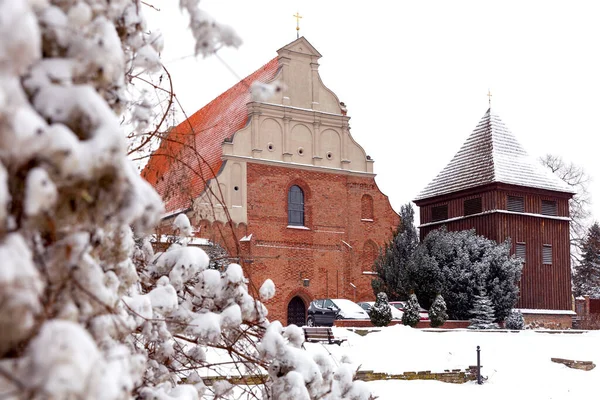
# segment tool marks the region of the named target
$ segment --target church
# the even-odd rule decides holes
[[[413,202],[420,207],[420,235],[422,239],[431,231],[444,226],[451,231],[474,229],[480,234],[499,243],[511,239],[512,253],[524,259],[520,288],[520,297],[516,307],[521,309],[526,321],[553,328],[569,328],[572,322],[571,268],[570,264],[569,201],[574,194],[573,189],[529,156],[524,149],[498,116],[490,108],[452,160],[422,191]]]
[[[198,237],[223,246],[233,261],[241,264],[249,280],[250,290],[255,292],[267,278],[272,279],[276,286],[276,296],[266,303],[270,319],[303,325],[309,302],[321,298],[345,298],[355,301],[372,301],[374,297],[371,287],[372,266],[380,247],[390,239],[399,222],[399,217],[375,182],[374,161],[352,137],[345,105],[323,83],[319,75],[319,53],[303,36],[277,51],[277,56],[171,130],[151,157],[142,174],[162,196],[167,212],[163,222],[167,227],[180,212],[188,215]],[[273,89],[259,99],[251,96],[251,91],[260,87],[259,83],[271,83]]]

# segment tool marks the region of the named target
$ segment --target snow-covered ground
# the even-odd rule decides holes
[[[487,376],[488,380],[481,387],[475,383],[455,384],[424,380],[408,381],[375,381],[367,383],[380,399],[399,399],[417,395],[426,398],[462,399],[503,399],[510,398],[537,399],[576,399],[597,397],[600,378],[600,366],[590,371],[575,370],[549,360],[554,357],[600,363],[600,332],[570,333],[546,333],[549,331],[493,332],[460,330],[431,332],[395,325],[361,336],[345,329],[334,328],[335,335],[348,337],[348,341],[341,345],[305,344],[309,352],[329,352],[338,359],[345,355],[349,356],[353,364],[363,370],[398,374],[408,371],[430,370],[434,372],[442,372],[446,369],[463,369],[471,365],[476,365],[476,345],[481,346],[482,375]]]

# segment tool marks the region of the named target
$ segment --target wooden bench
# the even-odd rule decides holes
[[[325,342],[331,344],[335,344],[339,345],[348,339],[335,337],[331,327],[303,327],[305,337],[305,341],[310,343],[321,342]]]

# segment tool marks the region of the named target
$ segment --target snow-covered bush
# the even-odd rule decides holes
[[[497,329],[499,328],[498,324],[494,322],[495,316],[494,308],[484,289],[480,288],[479,294],[475,296],[474,308],[471,311],[471,316],[469,329]]]
[[[466,320],[471,317],[470,312],[473,308],[478,285],[483,285],[495,310],[495,321],[504,320],[517,301],[519,294],[518,283],[521,277],[522,259],[510,255],[510,240],[499,244],[494,241],[478,235],[474,230],[448,232],[444,227],[429,233],[416,250],[408,267],[406,283],[415,291],[423,305],[428,309],[438,294],[442,294],[447,305],[447,311],[451,319]]]
[[[525,323],[524,318],[520,310],[512,309],[509,315],[505,321],[504,325],[506,329],[515,330],[520,330],[524,329]]]
[[[392,313],[391,306],[389,305],[387,296],[383,291],[377,294],[376,300],[370,311],[370,318],[373,325],[378,327],[387,326],[391,322],[392,318]]]
[[[311,399],[326,393],[332,398],[368,399],[371,394],[355,381],[346,364],[335,370],[333,360],[312,359],[301,348],[301,329],[289,327],[282,331],[267,322],[265,306],[249,294],[242,266],[231,263],[221,270],[211,269],[209,257],[202,250],[174,242],[165,252],[156,254],[143,235],[157,224],[164,209],[157,193],[137,173],[127,157],[127,145],[120,121],[128,113],[127,125],[136,132],[147,128],[153,104],[132,94],[130,83],[142,74],[162,68],[159,55],[163,45],[160,36],[147,30],[141,13],[145,6],[139,0],[30,0],[0,1],[0,215],[0,393],[11,398],[54,399],[197,399],[206,395],[224,396],[232,391],[231,383],[219,382],[208,389],[200,377],[228,364],[237,372],[251,375],[278,370],[264,387],[265,398],[277,399],[276,393],[308,393]],[[197,8],[198,0],[180,0],[181,7],[189,13],[198,54],[208,55],[223,46],[240,44],[232,29],[219,24]],[[193,231],[186,216],[175,219],[180,235],[189,235]],[[265,283],[260,294],[265,300],[274,295],[273,283]],[[264,349],[274,347],[278,350],[274,359]]]
[[[442,296],[438,294],[435,299],[429,310],[430,326],[435,328],[440,326],[444,324],[448,318],[446,310],[447,310],[446,304]]]
[[[411,293],[406,304],[402,318],[402,323],[408,326],[415,327],[418,323],[420,319],[420,306],[417,298],[415,294]]]

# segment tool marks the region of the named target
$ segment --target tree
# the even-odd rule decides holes
[[[374,264],[374,270],[377,274],[376,278],[372,280],[372,286],[373,290],[376,295],[380,292],[386,293],[389,299],[396,301],[397,300],[406,299],[409,293],[405,289],[407,286],[405,282],[408,264],[418,244],[418,236],[417,231],[414,225],[414,210],[410,202],[401,207],[400,214],[400,221],[397,229],[391,241],[385,245]]]
[[[453,319],[465,320],[470,318],[470,311],[474,306],[475,297],[478,293],[478,286],[482,281],[496,312],[495,320],[499,321],[505,318],[518,299],[518,284],[521,274],[522,262],[510,254],[510,241],[499,244],[482,236],[477,235],[474,230],[449,232],[444,227],[429,233],[414,253],[407,272],[407,288],[413,289],[425,307],[430,307],[437,294],[441,294],[447,304],[449,317]]]
[[[435,299],[430,308],[429,311],[430,326],[435,328],[443,325],[448,318],[447,309],[446,304],[442,296],[438,294]]]
[[[164,252],[155,254],[145,235],[157,224],[163,212],[162,202],[151,186],[138,175],[127,157],[127,146],[120,122],[127,110],[146,107],[143,99],[132,94],[130,85],[146,73],[160,68],[161,38],[147,32],[142,13],[143,3],[135,0],[87,1],[0,1],[2,39],[0,47],[0,201],[0,392],[14,398],[90,398],[107,400],[130,398],[189,398],[224,396],[233,389],[227,381],[206,388],[199,374],[211,369],[215,375],[270,373],[261,389],[266,398],[280,399],[285,391],[295,394],[294,398],[317,399],[327,395],[336,399],[351,391],[360,399],[369,399],[369,391],[352,381],[352,372],[345,363],[336,370],[333,360],[309,358],[302,348],[302,329],[266,321],[266,308],[250,295],[242,265],[230,264],[222,271],[209,268],[209,256],[199,248],[175,242]],[[198,54],[208,55],[225,45],[237,45],[240,41],[231,29],[216,22],[197,8],[198,0],[180,0],[181,8],[189,14]],[[134,129],[144,129],[148,114],[138,109],[127,123]],[[266,301],[274,293],[272,282],[267,281],[259,292]],[[189,235],[189,222],[183,216],[177,221],[180,234]],[[218,356],[219,362],[210,359],[207,354]]]
[[[415,327],[420,319],[420,306],[416,296],[413,292],[412,294],[410,294],[405,308],[403,313],[402,320],[403,324],[411,327]]]
[[[571,250],[571,257],[574,265],[579,261],[582,248],[582,243],[589,223],[591,199],[591,196],[588,190],[588,186],[591,180],[590,176],[579,166],[571,162],[567,162],[558,156],[548,154],[540,158],[540,162],[559,178],[572,188],[575,193],[569,202],[569,215],[571,219],[570,226]]]
[[[494,322],[495,318],[495,311],[491,301],[487,295],[483,286],[480,286],[479,293],[475,297],[473,308],[470,312],[472,316],[470,322],[469,329],[498,329],[498,324]]]
[[[392,312],[391,307],[388,302],[387,294],[380,292],[377,296],[374,306],[370,309],[370,319],[374,326],[380,327],[389,325],[392,319]]]
[[[575,266],[573,280],[573,291],[575,296],[589,295],[594,298],[600,298],[600,226],[596,221],[588,230],[587,234],[582,243],[581,250],[582,250],[581,259]]]
[[[524,318],[522,314],[519,310],[514,309],[512,310],[511,310],[508,316],[505,321],[505,328],[511,330],[522,330],[524,327]]]

